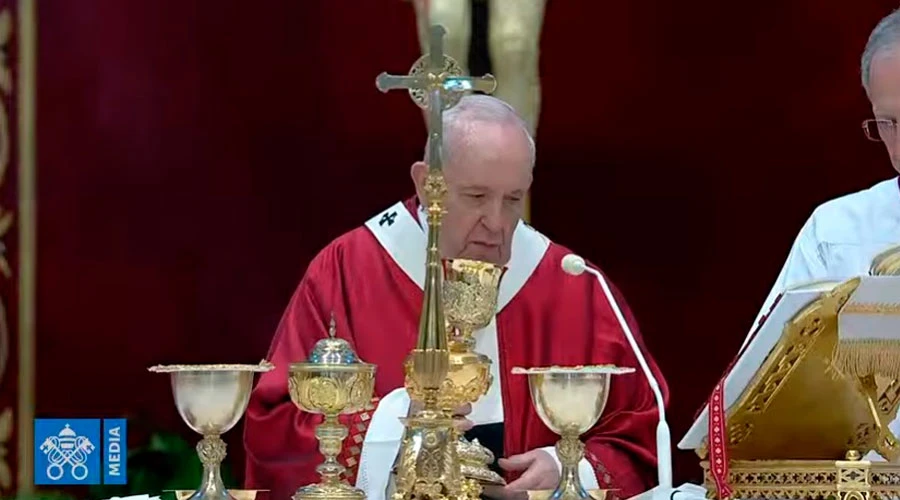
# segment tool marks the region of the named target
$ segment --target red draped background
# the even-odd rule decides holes
[[[41,2],[38,7],[38,183],[37,412],[39,416],[127,416],[144,426],[183,430],[165,379],[145,371],[150,364],[180,362],[256,362],[264,356],[277,321],[310,258],[330,240],[411,191],[407,166],[420,156],[424,138],[421,117],[405,94],[378,94],[373,80],[380,71],[405,72],[418,53],[411,5],[400,0],[221,2],[94,0],[90,2]],[[543,102],[532,208],[532,223],[552,238],[577,250],[606,270],[626,295],[671,386],[673,434],[679,438],[743,339],[799,228],[815,204],[839,194],[860,189],[893,174],[881,146],[864,140],[859,124],[869,113],[858,79],[858,58],[872,24],[895,5],[890,1],[777,0],[737,4],[715,0],[627,2],[550,0],[542,40]],[[699,478],[695,457],[682,453],[677,460],[679,480]],[[229,454],[241,461],[240,428],[229,434]]]

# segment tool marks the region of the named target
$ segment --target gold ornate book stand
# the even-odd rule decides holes
[[[900,303],[900,278],[867,275],[834,286],[821,284],[785,292],[729,373],[678,447],[695,451],[700,457],[710,499],[730,494],[733,499],[797,500],[802,499],[870,500],[900,498],[900,465],[894,462],[900,455],[900,447],[887,425],[896,418],[900,397],[900,373],[880,367],[900,366],[900,304],[893,315],[885,314],[886,304]],[[867,343],[876,337],[882,349],[859,349],[859,337],[851,338],[853,329]]]

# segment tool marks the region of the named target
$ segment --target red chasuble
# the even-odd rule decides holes
[[[377,364],[375,397],[368,411],[341,419],[351,429],[339,460],[348,468],[347,480],[354,483],[366,430],[380,398],[403,385],[403,360],[415,345],[423,294],[425,235],[420,227],[412,239],[409,224],[418,224],[415,198],[375,216],[366,225],[339,237],[314,258],[287,308],[274,337],[268,357],[277,368],[263,375],[253,392],[245,418],[246,488],[271,490],[271,499],[288,499],[299,486],[319,481],[315,468],[322,460],[313,430],[322,418],[301,412],[292,404],[287,389],[288,364],[306,360],[314,343],[325,337],[332,312],[335,316],[338,336],[349,340],[363,361]],[[559,264],[568,251],[521,222],[513,238],[512,258],[501,287],[496,328],[500,388],[504,418],[503,446],[505,457],[556,444],[558,437],[541,422],[530,401],[527,377],[510,373],[512,367],[606,364],[638,368],[635,373],[613,377],[607,406],[597,425],[584,436],[587,456],[601,488],[618,489],[618,497],[627,498],[655,486],[655,431],[658,415],[653,395],[597,281],[589,276],[573,277],[563,272]],[[642,346],[637,324],[622,297],[613,289],[624,315]],[[651,355],[644,352],[668,402],[668,388]],[[525,236],[543,244],[527,246]],[[420,260],[423,265],[404,265]]]

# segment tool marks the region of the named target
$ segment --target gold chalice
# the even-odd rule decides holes
[[[584,456],[584,446],[579,437],[595,425],[604,411],[608,396],[611,375],[633,373],[634,369],[604,365],[595,366],[533,368],[513,368],[512,374],[527,374],[532,402],[539,416],[546,426],[562,438],[556,443],[557,455],[562,465],[562,471],[558,485],[548,497],[549,500],[586,500],[595,498],[585,490],[578,475],[578,464]]]
[[[475,352],[474,332],[489,325],[496,314],[500,282],[506,268],[485,262],[462,259],[444,259],[443,303],[445,318],[448,325],[449,369],[448,375],[443,384],[439,399],[441,407],[446,413],[466,403],[473,403],[486,394],[493,381],[490,369],[492,361],[485,355]],[[457,448],[463,476],[487,484],[506,484],[501,476],[489,468],[495,458],[491,452],[476,441],[469,443],[460,435]]]
[[[320,483],[303,486],[292,496],[293,500],[328,500],[337,499],[360,500],[366,498],[363,491],[341,481],[340,476],[346,469],[337,460],[343,441],[348,435],[348,429],[339,422],[338,415],[360,412],[370,401],[374,390],[375,365],[362,362],[346,341],[336,337],[335,321],[332,315],[328,337],[317,342],[307,362],[290,364],[289,388],[292,401],[303,411],[324,415],[324,421],[315,430],[324,462],[316,467],[322,479]]]
[[[213,365],[171,365],[150,367],[149,371],[156,373],[169,373],[176,407],[180,415],[188,426],[204,437],[197,445],[197,452],[205,470],[200,487],[189,496],[189,500],[237,500],[225,488],[221,477],[220,466],[226,455],[226,444],[220,437],[235,425],[243,415],[247,407],[255,373],[269,371],[275,367],[270,363],[264,361],[257,365],[217,364]]]

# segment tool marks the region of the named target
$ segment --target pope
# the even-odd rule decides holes
[[[500,458],[496,466],[507,477],[508,486],[485,489],[486,497],[521,498],[526,490],[552,489],[559,480],[560,464],[553,446],[559,438],[542,423],[531,403],[526,377],[510,375],[512,367],[606,364],[638,368],[638,364],[597,280],[571,276],[560,270],[561,259],[570,252],[522,221],[525,197],[531,186],[537,148],[526,124],[509,105],[491,96],[471,95],[443,113],[443,170],[448,190],[439,244],[442,257],[487,261],[507,268],[500,285],[497,316],[489,326],[476,333],[476,350],[492,359],[493,386],[478,402],[457,412],[468,438],[477,438]],[[384,499],[404,429],[398,418],[408,415],[410,402],[404,388],[403,360],[415,346],[423,298],[427,224],[421,203],[428,166],[428,156],[410,167],[416,195],[382,210],[363,225],[335,239],[313,259],[294,294],[275,333],[268,357],[277,368],[262,376],[252,393],[245,421],[246,487],[271,490],[272,499],[288,499],[299,486],[319,481],[315,468],[322,460],[313,430],[321,418],[298,410],[287,393],[288,364],[305,360],[315,343],[326,335],[331,313],[335,315],[338,335],[351,343],[361,359],[377,365],[375,396],[367,410],[343,420],[351,431],[339,458],[348,471],[346,479],[364,490],[370,500]],[[578,471],[585,488],[615,489],[624,499],[653,487],[656,463],[655,433],[658,411],[648,384],[639,372],[614,378],[602,419],[582,438],[587,449]],[[643,349],[637,324],[620,293],[613,288],[614,295]],[[667,401],[668,391],[657,365],[645,351]]]

